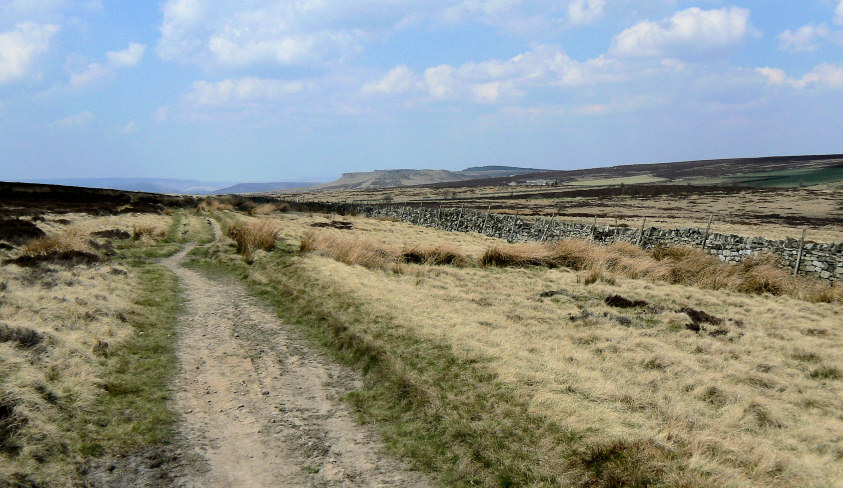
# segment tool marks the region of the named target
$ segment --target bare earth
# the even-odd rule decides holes
[[[176,476],[175,484],[180,486],[223,487],[307,487],[340,486],[345,487],[430,486],[429,480],[382,453],[383,447],[371,431],[357,423],[340,397],[360,384],[353,374],[332,362],[305,341],[295,336],[277,317],[254,302],[240,284],[211,281],[202,275],[181,266],[186,250],[162,262],[179,276],[189,306],[178,343],[180,371],[175,383],[175,407],[183,418],[181,430],[187,457],[204,459],[205,469],[190,469],[191,475]]]

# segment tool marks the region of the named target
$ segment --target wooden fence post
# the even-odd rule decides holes
[[[803,232],[801,237],[797,260],[793,273],[794,276],[797,276],[801,262],[803,254],[804,244],[805,238],[806,236],[807,228],[803,228]]]
[[[454,228],[454,230],[459,230],[459,225],[461,222],[462,217],[465,205],[463,204],[460,210],[458,217],[458,219]]]
[[[545,229],[540,240],[540,242],[541,242],[545,241],[548,231],[554,220],[556,214],[555,212],[552,216]]]
[[[646,217],[644,217],[637,241],[635,245],[640,246],[643,238],[643,235],[646,222]]]
[[[701,248],[704,252],[705,251],[708,238],[713,218],[713,212],[710,216],[706,230],[704,236]]]
[[[617,236],[619,231],[618,224],[618,215],[616,211],[615,216],[615,230],[614,234],[616,238]]]
[[[594,223],[592,227],[591,238],[593,240],[595,240],[596,235],[597,221],[597,215],[595,215],[594,218]]]

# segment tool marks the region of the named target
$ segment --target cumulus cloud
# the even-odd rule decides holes
[[[777,36],[777,38],[780,42],[779,49],[792,52],[809,51],[815,51],[819,46],[819,40],[826,38],[831,34],[825,23],[817,26],[809,25],[802,26],[794,32],[788,29]]]
[[[107,62],[109,67],[113,69],[125,67],[133,67],[139,64],[145,52],[146,46],[142,44],[132,42],[127,49],[119,51],[111,51],[106,53]]]
[[[158,53],[163,59],[197,63],[207,66],[237,67],[264,63],[287,65],[309,65],[359,52],[362,40],[368,36],[367,30],[395,19],[391,13],[406,2],[385,0],[363,0],[359,2],[332,2],[305,0],[272,0],[258,3],[235,0],[218,0],[211,2],[195,0],[169,0],[162,5],[163,21],[160,28],[161,34],[157,48]]]
[[[106,63],[89,63],[85,69],[70,74],[70,86],[76,89],[95,84],[113,76],[117,69],[128,67],[133,67],[140,63],[145,52],[146,46],[138,43],[131,43],[127,49],[118,51],[110,51],[106,53]]]
[[[239,105],[270,102],[279,102],[285,100],[310,88],[310,83],[303,81],[292,81],[247,77],[236,79],[228,79],[214,82],[204,81],[197,81],[191,84],[190,89],[182,98],[184,104],[194,107],[210,107],[228,105]]]
[[[420,77],[405,65],[400,65],[388,72],[382,79],[366,84],[362,87],[362,93],[400,94],[420,87]]]
[[[58,26],[49,24],[45,25],[28,22],[15,24],[14,29],[0,34],[0,84],[23,78],[29,74],[37,57],[48,50],[50,40],[59,30]]]
[[[164,60],[198,64],[207,69],[242,69],[257,65],[317,65],[351,57],[363,52],[368,41],[419,24],[447,25],[473,22],[492,25],[502,30],[533,36],[540,29],[558,28],[562,24],[566,10],[569,23],[590,23],[602,15],[604,0],[572,0],[564,2],[549,0],[386,0],[358,0],[354,2],[331,2],[324,0],[267,0],[260,2],[244,2],[237,0],[167,0],[162,5],[163,20],[159,27],[161,34],[157,47],[158,54]]]
[[[675,13],[672,17],[658,22],[643,21],[623,31],[613,39],[610,51],[613,55],[624,57],[692,57],[734,46],[740,44],[753,30],[749,22],[750,10],[736,7],[708,10],[692,7]]]
[[[94,114],[89,111],[84,111],[78,114],[69,116],[51,123],[49,126],[60,129],[67,129],[86,126],[92,122],[95,118]]]
[[[521,96],[529,89],[555,86],[574,87],[619,79],[615,63],[602,57],[580,62],[572,59],[558,46],[542,45],[507,60],[493,60],[477,63],[466,63],[459,66],[441,65],[426,69],[422,75],[417,75],[405,66],[398,66],[381,79],[364,85],[363,93],[399,94],[412,90],[424,92],[433,99],[446,99],[465,100],[477,103],[488,103]]]
[[[843,89],[843,65],[824,63],[817,66],[810,72],[806,74],[800,79],[788,77],[785,71],[780,69],[766,67],[760,68],[756,68],[755,72],[766,78],[767,82],[772,85],[789,85],[795,88],[802,89],[812,85],[826,88],[837,89]]]
[[[605,0],[573,0],[568,7],[568,19],[571,24],[580,25],[590,24],[602,16]]]

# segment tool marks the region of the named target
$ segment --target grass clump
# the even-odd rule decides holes
[[[400,273],[404,271],[402,264],[408,263],[430,265],[448,265],[458,267],[464,267],[472,264],[472,260],[455,247],[445,244],[423,245],[406,245],[399,251],[392,247],[385,247],[373,241],[356,236],[342,235],[331,232],[323,232],[307,231],[301,238],[300,251],[304,253],[311,252],[317,252],[349,265],[358,265],[371,269],[378,269]]]
[[[145,243],[152,243],[162,238],[166,235],[166,231],[158,226],[153,224],[140,224],[133,226],[132,238],[137,241],[141,241]]]
[[[269,220],[253,219],[246,221],[234,222],[228,226],[227,235],[235,241],[237,252],[243,255],[246,260],[252,262],[256,250],[269,250],[273,248],[280,232],[280,227],[275,223]]]
[[[400,259],[408,263],[435,265],[449,265],[459,267],[464,267],[471,264],[471,260],[454,247],[444,244],[436,244],[438,245],[427,246],[417,245],[404,247],[400,254]]]
[[[343,263],[351,265],[360,265],[369,269],[396,270],[397,256],[394,250],[382,247],[369,240],[354,236],[340,236],[332,233],[308,231],[301,237],[300,251],[304,253],[311,252],[317,252]]]
[[[83,229],[78,227],[72,227],[59,234],[46,236],[31,240],[24,245],[21,250],[21,256],[39,257],[71,252],[91,252],[89,241],[89,233]]]
[[[234,206],[229,203],[223,202],[217,199],[206,199],[199,203],[196,208],[196,213],[209,213],[221,211],[234,211]]]
[[[607,274],[636,279],[646,279],[716,290],[724,289],[749,294],[759,294],[786,295],[812,302],[843,303],[843,288],[835,287],[815,279],[794,277],[779,265],[777,258],[771,255],[753,256],[735,265],[722,262],[716,257],[697,249],[683,246],[658,247],[648,252],[630,243],[618,242],[606,246],[580,239],[566,239],[548,243],[522,243],[489,247],[479,260],[481,266],[513,267],[535,266],[564,267],[588,271],[587,281],[597,281],[596,276],[602,281],[609,281]]]

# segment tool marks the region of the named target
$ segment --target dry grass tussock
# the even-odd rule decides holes
[[[662,247],[647,251],[627,242],[618,242],[605,246],[581,239],[567,239],[556,242],[542,243],[522,243],[489,247],[479,260],[481,266],[516,267],[535,266],[566,267],[578,270],[586,270],[593,274],[595,270],[634,279],[644,279],[717,290],[724,289],[743,293],[785,295],[813,302],[843,302],[843,288],[831,286],[819,280],[795,277],[779,266],[775,257],[769,254],[750,258],[736,265],[721,262],[718,258],[700,250],[682,246]]]
[[[374,241],[359,236],[326,232],[307,231],[301,238],[300,248],[301,252],[317,252],[341,262],[352,265],[359,265],[371,269],[380,269],[399,273],[404,272],[403,264],[408,263],[428,265],[447,265],[459,267],[465,267],[473,262],[456,247],[445,244],[425,245],[404,245],[400,251],[395,247],[381,245]]]
[[[132,233],[132,238],[135,240],[139,240],[148,243],[152,243],[164,237],[165,235],[165,230],[160,226],[153,224],[138,224],[133,226]]]
[[[21,248],[21,256],[27,256],[38,257],[70,252],[91,252],[89,241],[89,233],[86,229],[77,226],[69,228],[63,232],[35,239],[28,242]]]
[[[252,216],[268,215],[272,214],[276,212],[284,212],[289,210],[289,204],[285,203],[264,203],[251,208],[249,208],[247,213]]]
[[[202,212],[208,213],[218,211],[234,211],[234,206],[229,203],[222,202],[216,199],[207,199],[199,203],[196,208],[197,213]]]
[[[247,261],[252,261],[255,251],[260,250],[269,250],[273,248],[280,233],[281,229],[277,222],[271,220],[257,219],[250,219],[231,223],[228,228],[227,235],[235,241],[237,252],[243,255]]]
[[[391,271],[399,271],[397,266],[398,256],[394,249],[382,247],[370,240],[355,236],[344,236],[326,232],[307,231],[301,238],[300,249],[302,253],[317,252],[343,263],[351,265],[359,265],[371,269],[381,269]]]

